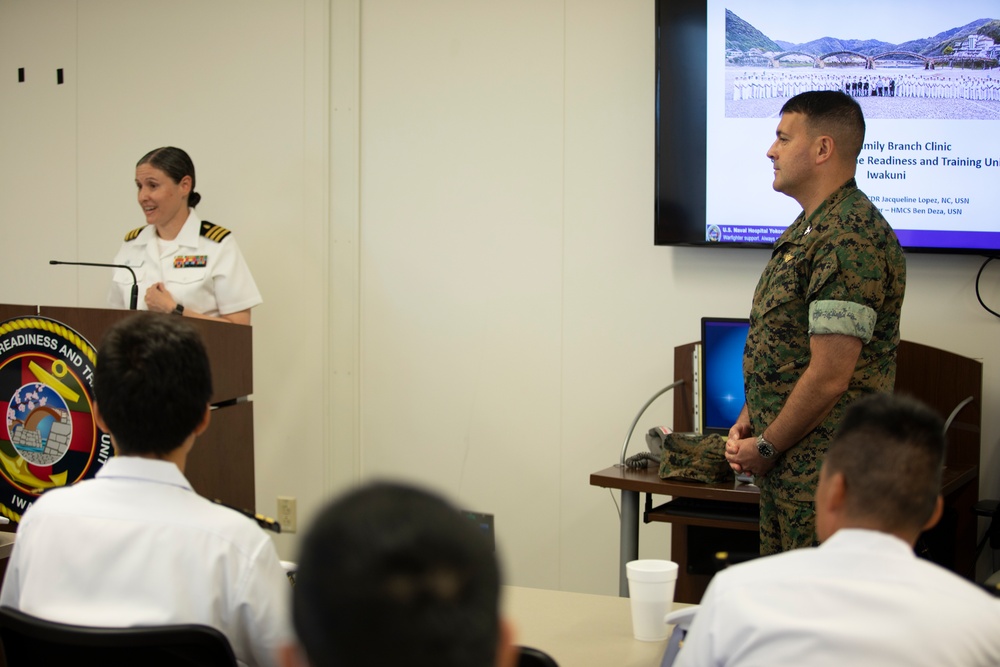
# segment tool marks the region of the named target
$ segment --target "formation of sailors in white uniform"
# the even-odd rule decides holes
[[[839,90],[856,97],[895,97],[937,99],[960,99],[986,101],[1000,101],[1000,76],[989,75],[982,77],[967,75],[952,77],[936,74],[921,75],[915,74],[896,74],[819,73],[797,74],[767,71],[737,75],[733,85],[733,100],[741,100],[790,97],[811,90]]]

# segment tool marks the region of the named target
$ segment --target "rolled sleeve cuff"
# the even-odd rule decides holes
[[[835,334],[853,336],[860,339],[865,343],[869,342],[873,334],[877,316],[875,311],[871,308],[855,302],[831,300],[813,301],[809,307],[809,335],[818,335]]]

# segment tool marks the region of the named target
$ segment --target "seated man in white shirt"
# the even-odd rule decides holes
[[[45,493],[24,513],[0,595],[0,604],[52,621],[98,627],[150,626],[189,623],[211,625],[226,635],[239,661],[247,665],[275,665],[279,647],[290,639],[289,584],[271,540],[257,524],[240,513],[198,497],[183,474],[188,453],[209,424],[212,383],[206,351],[198,333],[179,317],[141,313],[118,323],[108,331],[99,348],[94,385],[95,419],[102,430],[109,433],[116,453],[92,479]]]
[[[795,550],[730,567],[715,576],[703,598],[675,666],[808,665],[812,667],[853,665],[960,666],[1000,666],[1000,602],[972,583],[914,554],[913,548],[921,532],[935,524],[942,514],[940,488],[945,446],[942,420],[916,400],[878,393],[861,399],[849,408],[825,457],[816,496],[817,534],[822,546]]]
[[[416,488],[390,483],[374,483],[348,493],[322,510],[302,541],[293,597],[293,620],[300,644],[287,646],[282,658],[285,667],[312,666],[382,667],[392,665],[416,667],[512,667],[518,662],[510,628],[499,616],[500,571],[493,547],[474,524],[439,496]]]

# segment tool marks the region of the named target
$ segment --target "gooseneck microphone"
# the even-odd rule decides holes
[[[53,260],[49,260],[49,265],[60,265],[83,266],[113,268],[123,268],[128,270],[132,276],[133,280],[133,285],[131,289],[130,306],[130,310],[137,310],[138,290],[138,285],[136,276],[134,271],[130,266],[121,264],[98,263],[84,262],[72,262]]]

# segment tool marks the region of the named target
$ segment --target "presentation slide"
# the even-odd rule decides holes
[[[868,130],[857,168],[857,184],[881,211],[906,247],[1000,249],[1000,69],[996,68],[1000,50],[1000,5],[994,0],[964,0],[960,2],[841,0],[834,4],[776,0],[708,0],[707,107],[707,239],[720,242],[773,242],[802,210],[794,200],[772,189],[773,172],[766,153],[773,141],[783,102],[806,90],[836,89],[855,96],[864,111]]]

